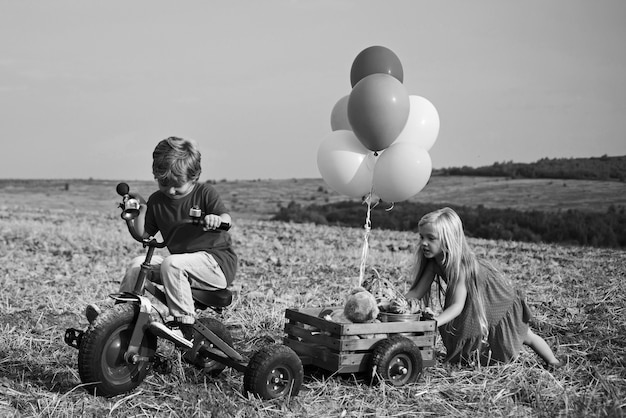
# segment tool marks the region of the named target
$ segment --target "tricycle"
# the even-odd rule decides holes
[[[135,229],[133,221],[139,214],[139,201],[130,194],[129,187],[125,182],[117,185],[117,193],[123,197],[119,205],[131,236],[147,249],[146,257],[142,264],[134,290],[126,293],[115,293],[110,295],[115,302],[112,308],[101,313],[84,330],[69,328],[65,331],[64,342],[78,350],[78,369],[80,378],[86,389],[95,395],[110,397],[131,391],[140,385],[151,370],[171,372],[171,360],[156,351],[159,338],[169,341],[184,353],[184,358],[196,367],[213,376],[218,375],[228,366],[244,373],[244,392],[268,399],[297,395],[303,380],[303,366],[297,354],[289,347],[281,345],[264,347],[248,359],[233,348],[233,339],[227,327],[214,317],[201,317],[195,322],[193,340],[187,340],[152,304],[145,292],[149,293],[163,306],[167,306],[165,293],[159,286],[151,281],[151,260],[156,248],[165,248],[166,243],[153,237],[145,238],[139,235]],[[232,303],[233,295],[229,289],[213,290],[191,289],[197,313],[210,309],[219,314]],[[189,222],[180,225],[181,230],[200,227],[204,214],[192,207]],[[231,227],[227,223],[222,228],[227,230]]]

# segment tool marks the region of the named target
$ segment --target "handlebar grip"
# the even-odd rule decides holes
[[[231,228],[232,225],[231,224],[226,222],[222,222],[218,228],[216,229],[220,230],[227,231]]]

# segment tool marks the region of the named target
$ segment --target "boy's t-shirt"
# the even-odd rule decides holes
[[[145,222],[145,231],[153,237],[159,230],[167,244],[168,251],[173,254],[190,253],[200,251],[205,251],[213,255],[223,272],[229,286],[234,279],[237,267],[237,257],[231,246],[231,238],[229,232],[218,230],[205,232],[201,225],[194,225],[190,223],[189,211],[194,206],[200,208],[203,213],[220,215],[227,212],[226,208],[214,187],[207,183],[196,183],[192,191],[187,195],[179,199],[171,199],[158,190],[148,198]]]

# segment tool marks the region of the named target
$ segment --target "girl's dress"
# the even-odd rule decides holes
[[[485,342],[481,336],[477,313],[474,306],[466,299],[465,305],[460,315],[449,323],[438,328],[447,352],[446,361],[454,362],[471,363],[477,359],[477,353],[482,364],[487,364],[494,361],[509,362],[517,357],[528,331],[528,324],[532,316],[525,300],[523,292],[515,289],[509,281],[487,262],[479,261],[479,270],[478,291],[484,295],[484,304],[489,330],[489,334]],[[444,282],[444,287],[447,280],[440,268],[436,267],[436,279],[440,285]],[[452,298],[448,291],[445,296],[444,309],[451,304]]]

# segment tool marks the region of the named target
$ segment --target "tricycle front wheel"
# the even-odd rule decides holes
[[[129,346],[139,306],[135,304],[117,304],[112,309],[102,313],[89,328],[84,335],[79,348],[78,363],[79,374],[82,382],[86,384],[86,389],[96,395],[110,397],[133,390],[144,380],[150,368],[150,363],[146,361],[141,361],[135,364],[128,363],[124,358]],[[157,337],[147,332],[143,337],[139,351],[139,356],[152,359],[155,353],[157,345]]]
[[[391,384],[394,386],[400,386],[411,383],[417,382],[421,375],[423,367],[421,353],[419,347],[407,338],[399,335],[394,335],[379,342],[373,349],[370,367],[372,381],[377,382],[383,381]]]
[[[303,379],[304,373],[302,363],[297,354],[289,347],[282,345],[271,345],[263,348],[256,353],[250,361],[244,373],[244,392],[254,394],[264,399],[273,399],[288,396],[296,396],[299,392]]]

